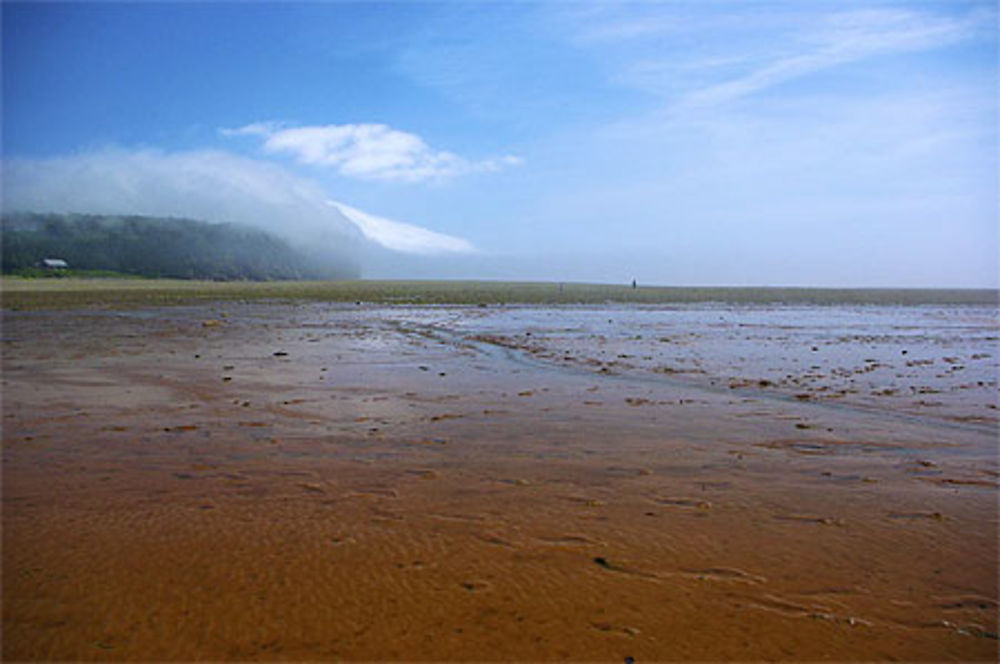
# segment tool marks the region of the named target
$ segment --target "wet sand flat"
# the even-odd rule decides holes
[[[101,312],[8,312],[3,321],[3,658],[14,660],[611,660],[996,660],[997,642],[997,321],[995,307],[740,306],[424,307],[256,303]]]

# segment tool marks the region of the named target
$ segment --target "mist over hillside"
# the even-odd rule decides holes
[[[369,261],[394,265],[397,259],[473,255],[475,248],[465,240],[413,224],[385,218],[343,204],[320,182],[295,174],[282,166],[217,150],[174,152],[110,148],[60,157],[3,159],[0,163],[3,185],[0,194],[2,210],[91,215],[120,218],[138,216],[234,223],[257,229],[283,240],[312,264],[328,266],[324,273],[358,275],[363,270],[370,277]]]
[[[5,213],[2,218],[2,271],[7,274],[34,268],[43,258],[59,258],[67,261],[71,268],[83,270],[107,270],[146,277],[230,280],[323,279],[359,277],[356,263],[345,261],[338,264],[294,248],[286,241],[262,230],[234,223],[212,223],[192,219],[137,216],[31,213]]]

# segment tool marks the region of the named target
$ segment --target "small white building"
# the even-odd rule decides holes
[[[39,266],[43,268],[55,270],[60,269],[67,269],[69,266],[65,260],[57,258],[45,258],[40,261]]]

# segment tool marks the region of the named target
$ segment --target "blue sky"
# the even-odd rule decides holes
[[[834,2],[828,1],[657,2],[153,3],[2,3],[4,207],[197,216],[262,225],[302,242],[336,241],[338,235],[362,237],[365,276],[577,280],[693,285],[912,286],[997,286],[997,10],[994,1]]]

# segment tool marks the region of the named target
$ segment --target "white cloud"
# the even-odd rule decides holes
[[[223,136],[227,137],[240,136],[267,136],[280,129],[281,124],[276,122],[259,122],[250,124],[237,128],[223,128],[219,129],[219,133]]]
[[[935,9],[930,4],[892,2],[865,8],[863,3],[786,1],[764,3],[726,2],[607,3],[557,11],[571,42],[600,56],[610,81],[670,99],[675,106],[701,108],[740,99],[792,81],[854,63],[870,61],[883,56],[931,51],[995,32],[996,13],[988,7],[962,3]]]
[[[858,10],[830,15],[823,22],[822,28],[807,34],[801,39],[800,52],[776,58],[755,70],[722,83],[708,86],[687,95],[683,101],[690,106],[724,102],[749,95],[797,78],[838,66],[868,59],[876,56],[938,48],[958,42],[972,35],[983,24],[983,15],[975,14],[960,18],[952,18],[902,10]]]
[[[431,231],[421,227],[376,216],[335,201],[328,201],[329,205],[337,210],[356,225],[366,237],[386,248],[404,253],[421,254],[454,253],[471,253],[476,251],[472,244],[461,238]]]
[[[253,123],[240,128],[219,130],[224,136],[256,135],[264,138],[264,148],[266,152],[290,154],[301,163],[334,168],[340,175],[364,179],[411,182],[446,179],[477,172],[490,172],[521,163],[520,158],[511,156],[474,161],[466,159],[451,152],[434,150],[421,138],[414,134],[394,129],[384,124],[356,124],[309,126],[282,129],[275,123]]]
[[[41,159],[8,159],[3,164],[5,208],[60,212],[83,212],[103,214],[129,214],[188,217],[220,222],[248,223],[297,237],[320,227],[346,235],[352,234],[352,225],[328,210],[324,204],[327,194],[317,183],[296,176],[277,165],[214,150],[200,150],[174,153],[152,150],[107,149],[95,152]]]

